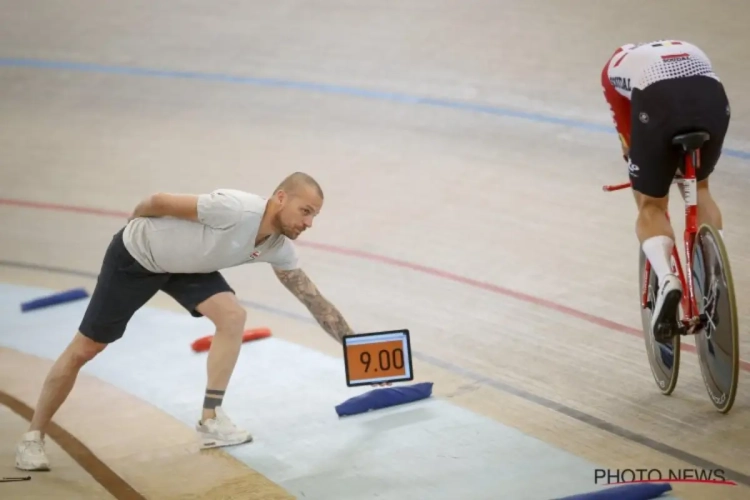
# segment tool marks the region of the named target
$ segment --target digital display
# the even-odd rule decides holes
[[[413,379],[412,362],[409,331],[405,329],[391,331],[361,334],[345,337],[343,343],[347,385],[352,386],[365,385],[388,382],[408,381]]]

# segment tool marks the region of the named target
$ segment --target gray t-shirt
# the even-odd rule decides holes
[[[273,235],[256,248],[255,241],[267,200],[258,195],[230,189],[220,189],[207,194],[199,195],[197,209],[199,223],[170,217],[156,218],[137,218],[128,223],[123,233],[124,245],[133,257],[145,268],[156,273],[207,273],[248,263],[265,262],[280,270],[290,270],[298,267],[298,258],[293,242],[282,235]]]

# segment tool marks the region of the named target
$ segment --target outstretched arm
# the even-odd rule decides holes
[[[283,285],[304,304],[322,328],[330,335],[341,344],[345,336],[352,335],[353,332],[341,314],[318,290],[303,270],[298,268],[293,270],[274,270],[275,274]]]

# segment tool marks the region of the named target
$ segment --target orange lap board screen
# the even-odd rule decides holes
[[[406,376],[409,361],[408,354],[404,352],[405,342],[401,340],[390,340],[370,343],[347,345],[346,350],[346,358],[348,370],[348,378],[352,382],[384,377],[401,377]]]

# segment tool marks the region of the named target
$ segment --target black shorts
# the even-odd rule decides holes
[[[143,267],[133,258],[124,245],[122,229],[113,238],[105,253],[97,283],[79,328],[80,333],[99,343],[111,343],[122,337],[128,323],[133,315],[160,290],[171,296],[195,317],[202,316],[195,308],[204,301],[221,292],[234,292],[219,272],[200,274],[183,274],[153,273]]]
[[[703,76],[694,76],[659,81],[648,86],[644,90],[634,89],[632,95],[631,135],[629,172],[634,190],[653,197],[661,198],[667,195],[672,181],[678,170],[682,170],[684,160],[679,146],[673,146],[671,142],[675,135],[688,132],[702,130],[710,133],[710,138],[701,149],[701,164],[696,173],[697,180],[705,180],[712,172],[719,159],[730,120],[730,111],[728,99],[722,84],[714,78]]]

